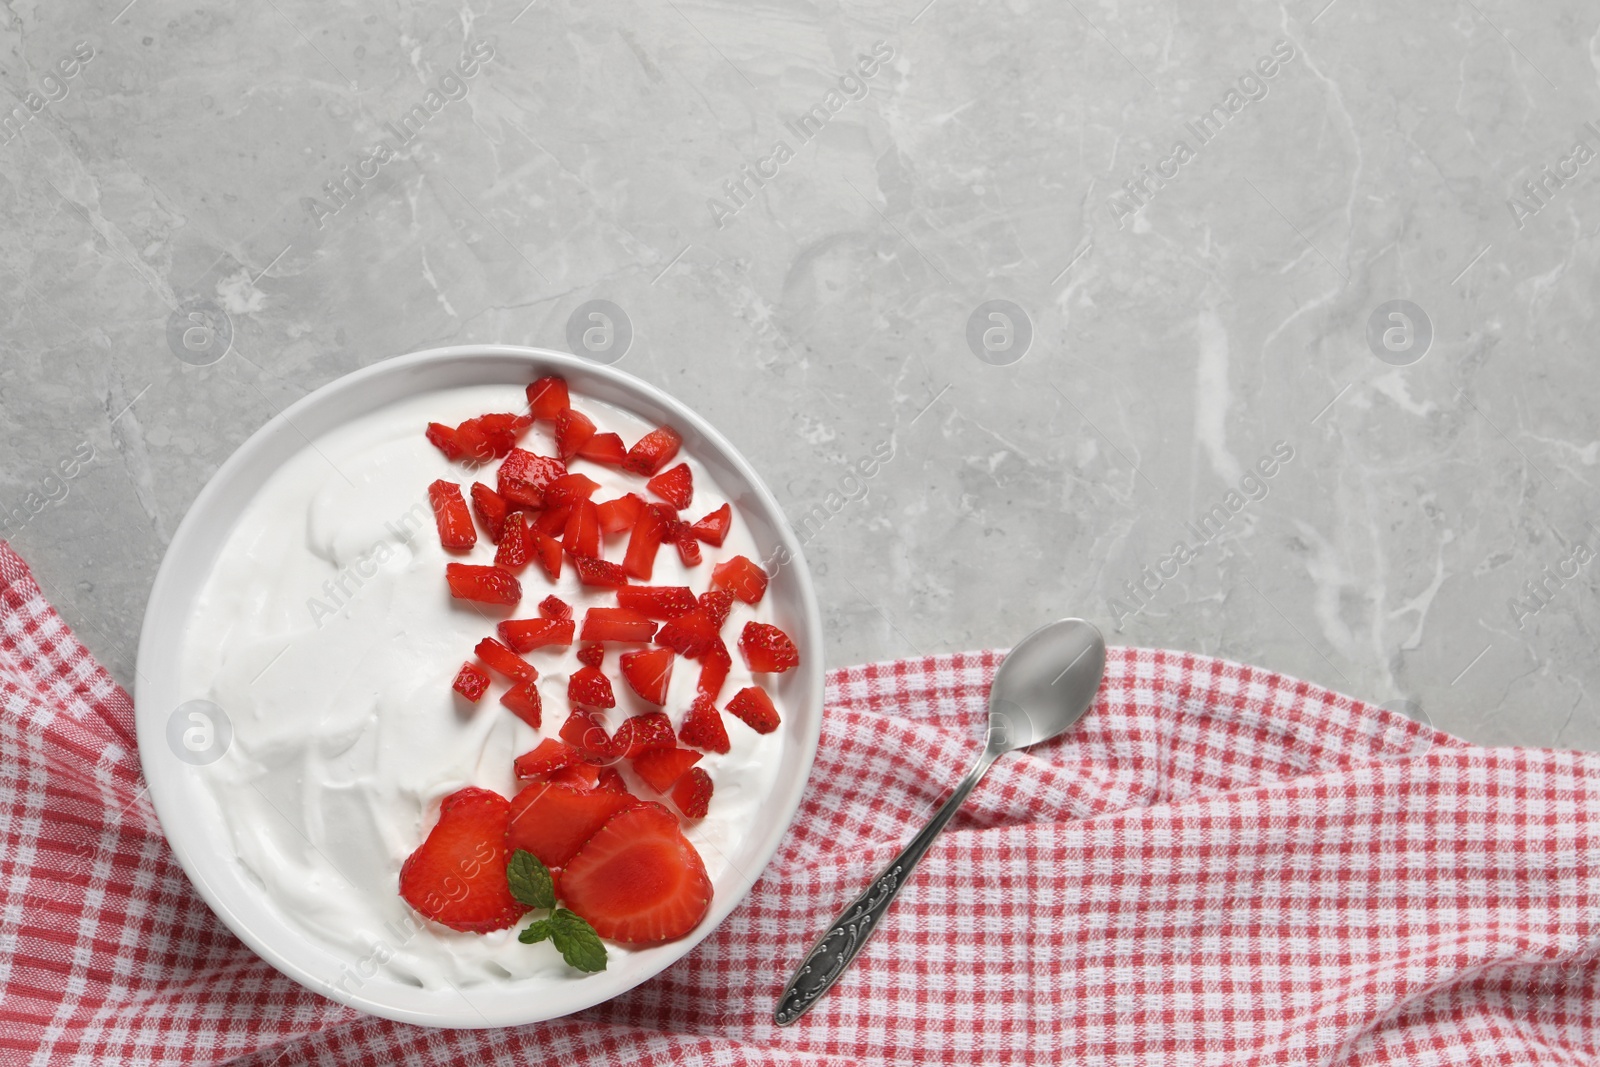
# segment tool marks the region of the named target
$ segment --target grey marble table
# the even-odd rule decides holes
[[[286,405],[343,373],[405,351],[467,341],[582,348],[590,301],[610,301],[618,366],[675,391],[719,425],[757,463],[803,533],[825,610],[829,664],[1005,644],[1048,617],[1081,613],[1120,643],[1198,650],[1271,667],[1415,713],[1476,742],[1600,746],[1595,548],[1600,548],[1593,306],[1600,227],[1600,35],[1594,10],[1569,2],[1037,3],[780,4],[339,0],[200,5],[163,0],[14,0],[0,16],[4,241],[0,246],[0,528],[94,652],[131,684],[143,604],[166,543],[198,490],[234,447]],[[870,480],[849,474],[875,448],[893,455]]]

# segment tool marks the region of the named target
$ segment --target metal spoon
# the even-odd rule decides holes
[[[1090,707],[1099,687],[1105,664],[1105,644],[1099,631],[1085,620],[1070,618],[1049,623],[1028,635],[1011,650],[996,672],[989,696],[989,724],[985,750],[969,773],[923,829],[853,903],[848,906],[812,948],[780,996],[774,1019],[780,1027],[794,1023],[822,997],[857,955],[928,848],[993,763],[1002,754],[1059,736],[1075,724]]]

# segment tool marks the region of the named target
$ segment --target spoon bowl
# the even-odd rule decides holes
[[[989,725],[985,751],[993,757],[1054,738],[1071,728],[1092,705],[1105,665],[1106,646],[1098,629],[1083,619],[1070,618],[1052,622],[1030,633],[1007,654],[992,682],[988,707]]]

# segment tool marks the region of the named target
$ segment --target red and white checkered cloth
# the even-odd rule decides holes
[[[437,1031],[368,1018],[296,986],[241,945],[188,887],[142,795],[129,699],[73,638],[16,556],[0,542],[0,1056],[4,1064],[713,1063],[828,1064],[928,1062],[1122,1064],[1596,1063],[1600,1031],[1600,755],[1473,747],[1383,710],[1277,674],[1186,653],[1112,649],[1099,704],[1067,739],[1001,760],[930,854],[874,939],[831,993],[794,1028],[771,1024],[775,997],[815,935],[891,856],[975,757],[995,652],[946,656],[833,671],[817,765],[796,824],[748,900],[686,959],[627,995],[571,1018],[509,1031]]]

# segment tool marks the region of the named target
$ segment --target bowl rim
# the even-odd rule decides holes
[[[738,907],[760,879],[796,817],[812,769],[820,736],[825,683],[819,606],[800,542],[776,498],[744,455],[704,417],[661,388],[618,369],[564,352],[530,346],[475,344],[431,348],[380,360],[328,381],[273,416],[248,436],[212,475],[190,505],[166,549],[146,604],[136,665],[134,716],[141,771],[164,838],[193,886],[218,918],[260,957],[305,988],[363,1012],[396,1021],[430,1026],[474,1028],[520,1025],[557,1018],[612,999],[645,982],[689,953]],[[194,846],[202,842],[197,830],[189,841],[183,804],[188,789],[156,756],[165,745],[167,712],[149,706],[159,678],[178,690],[184,626],[194,599],[176,588],[188,578],[190,550],[196,545],[219,544],[232,534],[245,503],[237,505],[221,534],[201,530],[214,511],[231,507],[224,498],[229,482],[288,430],[299,434],[294,417],[358,392],[375,379],[468,357],[486,357],[535,372],[602,379],[618,390],[666,410],[685,427],[692,427],[753,495],[788,560],[781,568],[794,584],[802,631],[795,635],[805,653],[801,668],[811,698],[797,711],[798,729],[792,736],[799,757],[794,776],[777,775],[751,856],[753,876],[731,865],[722,877],[736,888],[719,886],[706,920],[689,936],[629,958],[634,966],[622,980],[605,980],[621,970],[589,976],[562,989],[539,989],[522,1010],[466,1005],[471,1011],[405,1008],[340,988],[292,958],[291,950],[258,933],[230,903],[231,884],[220,887],[213,875],[227,861]],[[365,415],[403,399],[394,396],[362,409]]]

